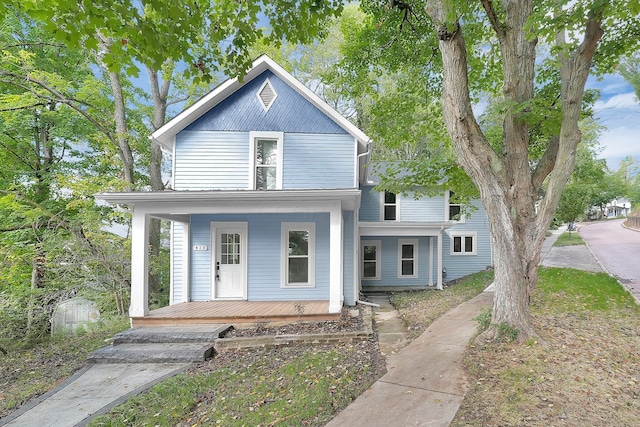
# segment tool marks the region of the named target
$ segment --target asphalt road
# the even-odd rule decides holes
[[[579,233],[586,242],[594,255],[608,273],[618,278],[621,283],[635,295],[636,299],[640,301],[640,232],[622,227],[623,220],[595,222],[579,228]]]

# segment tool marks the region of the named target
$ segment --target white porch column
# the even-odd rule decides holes
[[[343,305],[343,221],[341,204],[337,202],[332,204],[330,211],[330,265],[329,313],[339,313]]]
[[[429,286],[433,286],[433,256],[434,258],[433,249],[433,236],[429,236],[429,280],[428,284]]]
[[[442,271],[443,267],[442,262],[442,247],[443,243],[442,236],[442,230],[437,236],[437,289],[442,290],[443,288],[443,282]]]
[[[131,302],[129,312],[129,317],[143,317],[148,315],[148,282],[149,260],[149,217],[145,212],[134,209],[132,220],[132,236],[131,241],[132,249],[131,260]]]

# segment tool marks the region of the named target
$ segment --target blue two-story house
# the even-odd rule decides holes
[[[135,320],[151,316],[148,307],[148,249],[149,218],[154,217],[171,221],[171,275],[170,306],[210,301],[291,302],[302,315],[301,303],[317,302],[327,314],[339,313],[344,305],[355,305],[363,287],[442,286],[445,276],[448,281],[482,269],[492,264],[486,215],[480,204],[471,217],[458,219],[460,206],[449,204],[447,197],[421,199],[376,191],[367,171],[371,150],[370,138],[268,57],[259,57],[242,81],[229,79],[152,134],[151,138],[172,154],[172,191],[156,192],[102,193],[96,198],[129,206],[132,211],[132,263],[130,316]],[[206,310],[198,318],[206,322]]]

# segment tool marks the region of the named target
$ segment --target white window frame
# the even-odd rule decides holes
[[[449,201],[451,190],[447,190],[445,193],[445,216],[444,216],[446,221],[450,221],[456,223],[465,223],[466,219],[465,215],[462,212],[462,208],[461,210],[461,214],[459,219],[457,220],[451,219],[450,214],[450,206],[460,206],[461,209],[463,205],[457,204],[451,204]]]
[[[419,239],[398,239],[398,265],[397,272],[398,278],[414,278],[418,277],[418,259]],[[402,262],[403,261],[402,254],[402,245],[413,245],[413,275],[402,275]]]
[[[276,190],[281,190],[283,182],[283,150],[284,132],[250,132],[249,175],[248,188],[251,190],[256,190],[256,150],[257,146],[256,141],[261,139],[272,140],[276,140],[277,142],[276,182]],[[266,191],[274,191],[272,190],[263,190]]]
[[[450,239],[450,255],[455,256],[472,256],[477,255],[477,231],[449,231]],[[454,239],[457,237],[461,238],[461,252],[454,252]],[[466,246],[465,239],[467,237],[472,237],[472,251],[468,252],[465,252]]]
[[[361,251],[360,251],[362,259],[360,264],[361,268],[361,276],[362,280],[381,280],[381,240],[362,240],[361,243]],[[364,246],[376,246],[376,257],[375,261],[376,265],[376,273],[375,277],[364,277],[364,261],[365,263],[364,254]]]
[[[380,192],[380,221],[400,221],[400,202],[401,198],[400,194],[384,191]],[[385,202],[385,193],[390,193],[395,194],[396,198],[395,206],[396,208],[396,220],[385,220],[385,206],[388,206]]]
[[[315,234],[316,224],[311,222],[283,222],[281,225],[281,288],[311,288],[315,287],[316,241]],[[308,283],[289,283],[289,255],[288,251],[289,243],[289,231],[307,231],[309,236],[308,245],[309,254],[308,252]]]

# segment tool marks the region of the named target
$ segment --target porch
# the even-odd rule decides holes
[[[216,301],[186,302],[172,305],[149,311],[149,314],[143,317],[131,317],[132,327],[184,325],[197,324],[276,322],[317,321],[338,320],[341,313],[329,313],[329,301],[239,301]]]

